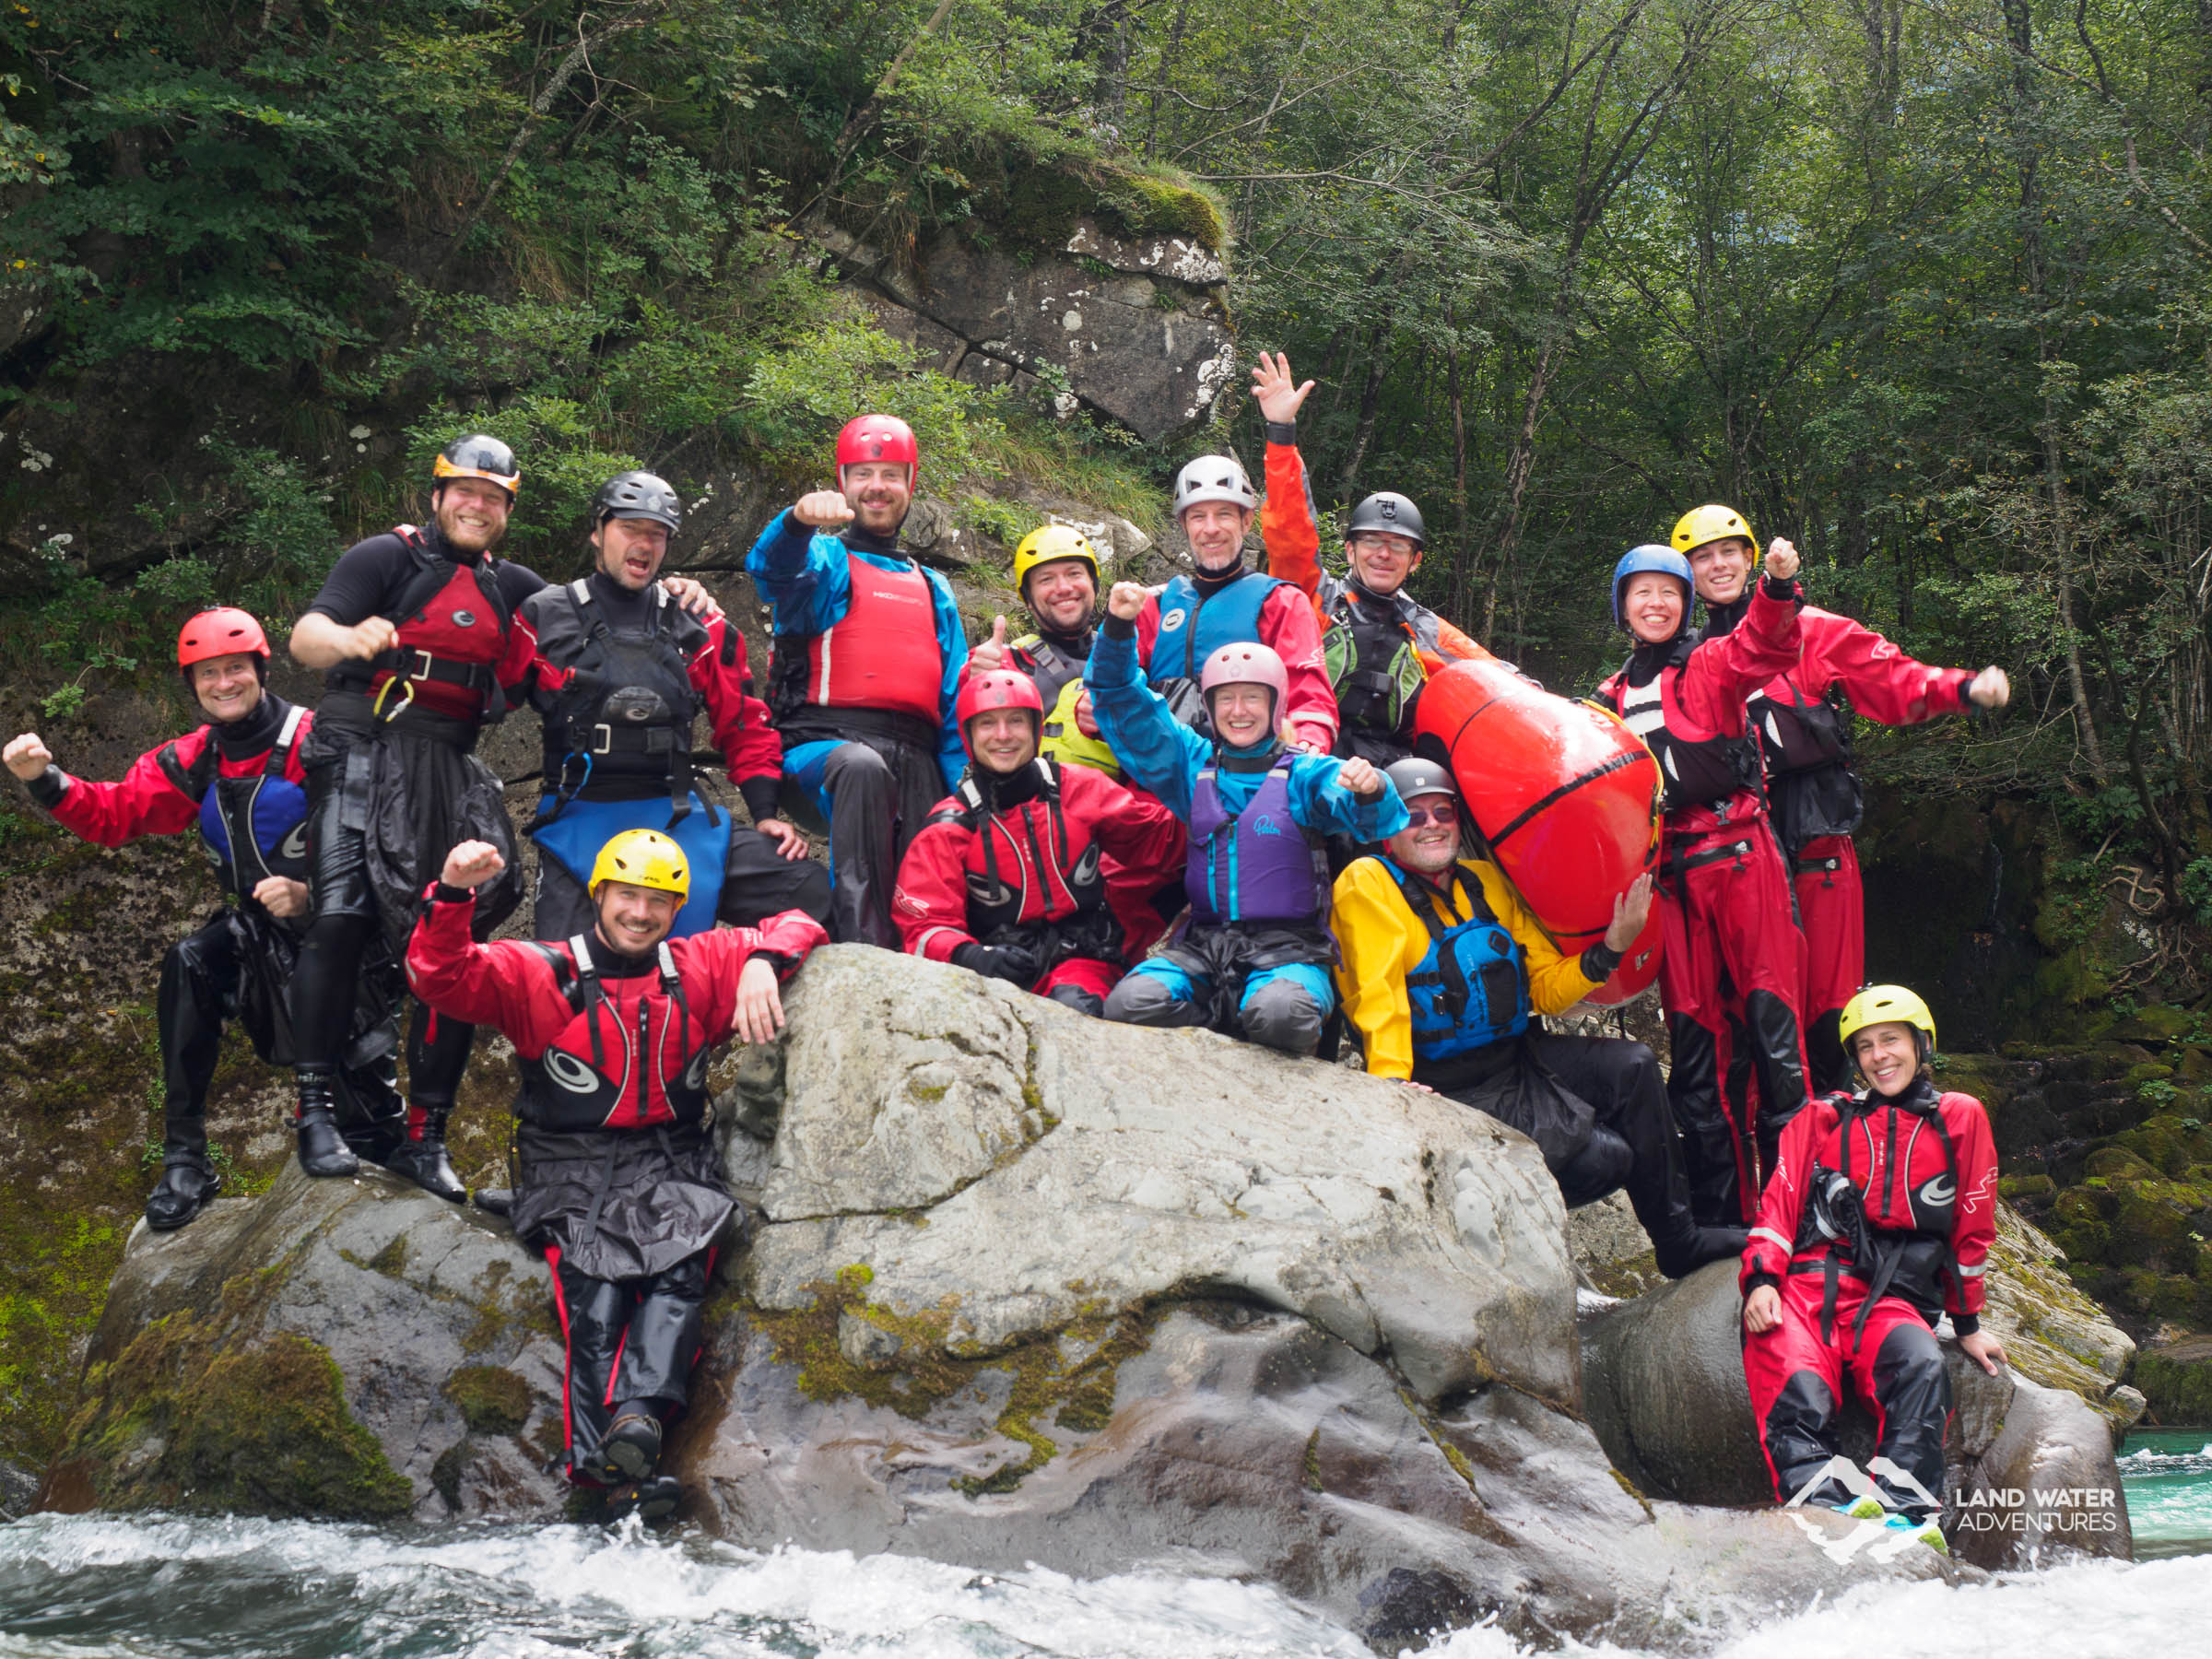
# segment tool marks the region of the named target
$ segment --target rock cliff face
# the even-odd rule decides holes
[[[793,985],[787,1040],[738,1056],[725,1094],[727,1170],[762,1220],[715,1289],[693,1405],[670,1445],[697,1524],[741,1545],[905,1551],[990,1569],[1031,1561],[1085,1575],[1144,1567],[1265,1579],[1351,1623],[1382,1648],[1492,1614],[1528,1640],[1594,1631],[1637,1642],[1709,1641],[1737,1606],[1840,1590],[1868,1576],[1962,1571],[1924,1549],[1887,1557],[1841,1546],[1841,1520],[1692,1508],[1640,1496],[1580,1414],[1603,1382],[1583,1358],[1561,1207],[1533,1147],[1478,1114],[1342,1069],[1290,1061],[1208,1035],[1116,1029],[953,969],[853,947],[818,951]],[[551,1517],[567,1498],[541,1471],[559,1442],[559,1373],[541,1266],[494,1225],[375,1174],[320,1184],[287,1173],[263,1198],[226,1203],[180,1235],[135,1237],[95,1340],[83,1403],[44,1489],[47,1504],[367,1515]]]

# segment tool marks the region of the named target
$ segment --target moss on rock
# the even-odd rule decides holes
[[[453,1371],[443,1385],[442,1392],[460,1410],[470,1431],[486,1434],[514,1434],[524,1426],[532,1410],[532,1394],[526,1382],[519,1374],[500,1367],[469,1366]]]

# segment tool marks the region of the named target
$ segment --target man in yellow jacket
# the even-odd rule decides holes
[[[1464,814],[1454,781],[1446,768],[1416,757],[1384,769],[1408,807],[1408,826],[1384,841],[1382,854],[1355,860],[1334,883],[1332,924],[1340,947],[1339,985],[1371,1075],[1398,1078],[1485,1111],[1535,1140],[1571,1209],[1625,1187],[1664,1276],[1679,1278],[1710,1261],[1739,1255],[1747,1236],[1741,1228],[1701,1227],[1695,1223],[1657,1062],[1648,1046],[1629,1040],[1554,1036],[1532,1028],[1532,1016],[1561,1014],[1610,976],[1648,917],[1652,896],[1648,875],[1616,899],[1614,919],[1604,939],[1575,957],[1565,957],[1534,920],[1495,863],[1460,856]]]

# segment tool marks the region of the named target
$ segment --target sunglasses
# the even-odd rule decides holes
[[[1452,827],[1460,823],[1460,810],[1457,804],[1447,801],[1431,807],[1411,806],[1406,807],[1409,828],[1424,826],[1432,823],[1440,827]]]

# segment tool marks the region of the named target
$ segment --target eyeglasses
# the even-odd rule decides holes
[[[1369,554],[1399,553],[1410,558],[1420,550],[1406,538],[1397,535],[1363,534],[1350,538],[1347,546]]]
[[[1440,827],[1453,827],[1460,822],[1460,809],[1456,803],[1445,801],[1432,807],[1407,806],[1408,827],[1417,828],[1432,823]]]

